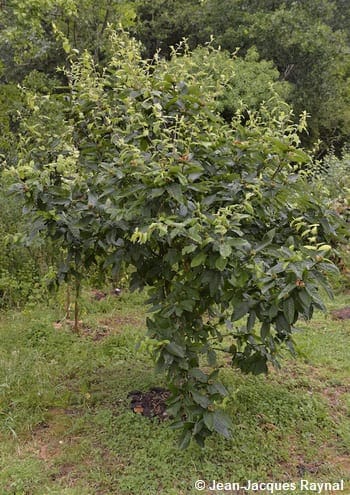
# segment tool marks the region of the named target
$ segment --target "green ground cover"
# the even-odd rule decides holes
[[[164,386],[163,377],[155,373],[152,363],[145,350],[134,350],[145,331],[145,306],[143,297],[124,293],[119,298],[111,297],[94,302],[87,291],[83,301],[83,329],[81,337],[74,335],[68,325],[54,323],[63,315],[57,307],[28,309],[21,312],[5,312],[0,318],[0,495],[189,495],[197,493],[213,493],[208,490],[197,492],[194,487],[195,480],[232,482],[259,481],[295,481],[301,478],[319,482],[344,479],[347,486],[344,495],[350,492],[350,321],[335,321],[327,314],[318,313],[313,321],[300,323],[296,339],[301,355],[296,361],[286,356],[282,370],[274,370],[266,377],[244,376],[227,365],[222,371],[222,379],[231,394],[227,407],[234,423],[233,438],[229,441],[213,435],[202,450],[195,444],[185,451],[179,451],[177,446],[178,434],[169,428],[168,422],[152,421],[132,412],[127,394],[136,389],[145,391],[153,386]],[[329,305],[330,309],[339,308],[349,304],[349,295],[339,296]]]

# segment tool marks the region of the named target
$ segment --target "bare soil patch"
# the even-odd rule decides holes
[[[134,413],[142,415],[149,418],[158,418],[161,422],[169,417],[166,411],[166,401],[171,395],[170,391],[166,389],[158,387],[154,387],[147,392],[142,392],[137,390],[129,393],[128,396],[131,400],[130,406]]]
[[[350,319],[350,306],[339,309],[338,309],[331,311],[332,319],[337,320],[343,320]]]

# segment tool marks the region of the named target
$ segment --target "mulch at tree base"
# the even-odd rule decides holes
[[[91,299],[93,299],[99,301],[106,298],[108,295],[119,296],[121,295],[122,291],[122,289],[118,288],[114,288],[108,292],[102,291],[97,289],[93,289],[90,291]]]
[[[158,387],[155,387],[146,392],[137,391],[132,391],[127,395],[131,400],[130,406],[134,413],[143,415],[148,418],[157,418],[162,421],[168,418],[166,411],[166,401],[171,395],[170,391],[166,389]]]
[[[341,320],[350,319],[350,307],[344,307],[344,308],[336,310],[331,311],[332,318],[335,319]]]

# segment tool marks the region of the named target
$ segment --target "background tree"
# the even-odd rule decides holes
[[[183,38],[188,38],[190,48],[196,47],[204,39],[200,29],[203,27],[201,20],[203,1],[199,0],[156,0],[152,2],[148,0],[136,3],[137,19],[135,25],[131,28],[132,32],[143,44],[143,55],[147,58],[151,58],[157,50],[161,50],[162,55],[169,57],[171,51],[171,47],[178,45]],[[209,41],[210,37],[205,37],[205,42]]]
[[[290,90],[289,84],[283,81],[279,81],[279,75],[273,63],[263,60],[259,60],[259,56],[255,48],[250,49],[244,58],[236,55],[231,55],[226,51],[214,49],[212,44],[189,51],[187,42],[181,42],[177,50],[182,53],[182,57],[172,57],[169,66],[173,72],[175,77],[187,76],[189,72],[195,75],[201,86],[203,92],[215,95],[215,107],[228,122],[237,114],[257,110],[264,103],[272,107],[286,101]]]
[[[0,29],[0,57],[4,68],[1,79],[5,83],[20,82],[33,70],[57,78],[56,66],[68,66],[67,54],[71,49],[82,51],[87,48],[102,68],[106,62],[106,30],[108,23],[116,27],[120,23],[129,28],[144,45],[143,55],[150,58],[160,48],[162,56],[170,57],[171,47],[186,37],[191,48],[208,43],[212,34],[217,45],[233,54],[239,46],[239,56],[245,57],[248,50],[255,46],[260,59],[272,62],[278,70],[279,79],[290,84],[288,102],[292,105],[296,119],[304,109],[310,114],[308,132],[303,137],[303,143],[309,147],[313,146],[316,140],[321,139],[320,156],[334,146],[338,152],[349,138],[349,41],[350,25],[348,8],[342,1],[314,0],[288,2],[233,0],[218,2],[210,0],[141,0],[137,2],[110,0],[104,0],[97,4],[90,0],[65,2],[50,0],[38,3],[32,0],[26,0],[19,3],[10,0],[2,5],[3,14]],[[259,75],[263,88],[266,80],[262,70]]]
[[[278,70],[280,79],[291,84],[289,100],[297,117],[304,109],[310,114],[309,125],[309,134],[303,137],[303,143],[310,147],[318,139],[322,140],[321,154],[334,145],[339,150],[349,138],[349,49],[348,38],[350,31],[350,26],[347,22],[347,8],[341,13],[342,5],[326,0],[319,2],[312,0],[297,2],[276,2],[272,1],[252,2],[245,0],[225,0],[221,2],[206,0],[199,5],[193,0],[187,3],[183,11],[190,21],[182,21],[181,14],[172,8],[174,2],[164,1],[156,4],[147,0],[138,9],[138,20],[136,34],[146,46],[148,54],[152,54],[157,48],[161,48],[164,54],[168,55],[168,50],[164,48],[170,41],[163,29],[162,19],[170,19],[171,25],[175,24],[177,29],[172,29],[173,36],[170,43],[175,44],[184,36],[188,38],[191,47],[207,43],[212,34],[217,44],[232,53],[239,47],[243,57],[251,47],[255,46],[261,58],[272,61]],[[146,13],[148,8],[155,13],[150,18]],[[175,2],[179,8],[182,2]],[[191,30],[188,22],[192,23]]]
[[[81,51],[87,49],[93,54],[95,61],[99,61],[103,53],[103,46],[106,39],[106,29],[109,23],[117,26],[122,23],[126,28],[132,23],[135,14],[131,2],[115,0],[103,0],[97,3],[90,0],[77,1],[47,0],[40,2],[29,0],[18,2],[10,0],[2,5],[2,24],[0,28],[0,56],[6,68],[5,82],[11,78],[19,81],[33,69],[52,75],[56,73],[57,66],[63,66],[66,62],[66,53],[71,48]]]

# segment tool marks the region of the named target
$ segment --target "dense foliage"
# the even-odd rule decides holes
[[[206,43],[213,34],[216,44],[233,53],[240,47],[239,55],[244,56],[251,47],[255,46],[261,58],[272,61],[277,69],[281,80],[290,83],[291,89],[288,101],[292,104],[296,116],[305,109],[310,115],[309,126],[309,134],[303,137],[303,142],[309,146],[317,139],[322,140],[321,152],[324,153],[332,144],[339,148],[348,140],[350,127],[349,112],[349,48],[350,20],[349,9],[342,1],[317,0],[278,2],[268,0],[264,1],[226,0],[219,2],[215,0],[188,0],[179,2],[175,0],[145,0],[138,5],[138,22],[135,28],[135,35],[141,39],[149,56],[157,49],[161,49],[163,54],[169,53],[169,46],[177,44],[183,36],[188,37],[191,48]]]
[[[108,47],[108,63],[102,72],[88,53],[76,60],[67,74],[69,93],[48,95],[28,94],[29,113],[23,123],[20,160],[16,171],[19,180],[15,188],[23,196],[32,219],[33,236],[37,231],[54,240],[67,256],[60,272],[62,278],[81,277],[87,266],[95,264],[118,271],[124,266],[132,266],[131,289],[148,289],[152,308],[147,323],[151,347],[159,369],[165,371],[173,394],[169,411],[175,419],[174,426],[182,428],[182,446],[186,447],[192,438],[202,444],[211,432],[216,431],[228,437],[230,425],[223,411],[227,391],[220,381],[221,353],[244,372],[266,373],[268,362],[277,365],[281,344],[293,351],[292,332],[299,317],[311,318],[314,308],[323,308],[318,287],[328,290],[325,274],[336,269],[327,258],[340,223],[335,213],[329,210],[321,186],[315,185],[301,169],[311,161],[309,155],[300,149],[298,134],[305,128],[303,119],[298,125],[291,124],[288,109],[284,103],[276,103],[274,108],[261,107],[258,113],[246,113],[244,125],[240,114],[228,125],[217,112],[226,84],[226,75],[219,81],[213,70],[213,59],[222,55],[211,48],[183,56],[174,52],[170,61],[157,58],[150,62],[142,61],[138,44],[121,32],[111,35]]]

